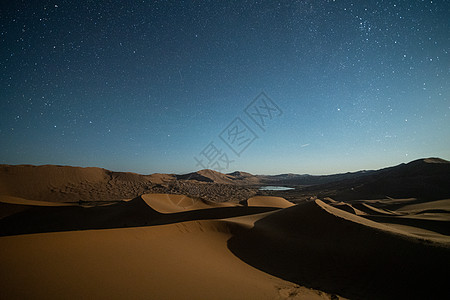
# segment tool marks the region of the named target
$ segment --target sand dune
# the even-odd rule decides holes
[[[271,276],[245,264],[227,250],[226,244],[231,235],[226,222],[210,221],[194,221],[179,224],[151,227],[32,235],[0,238],[1,284],[2,298],[41,299],[63,298],[68,299],[93,298],[100,299],[277,299],[305,297],[309,299],[330,299],[326,295]]]
[[[194,177],[175,181],[175,175],[167,174],[142,175],[131,173],[113,172],[97,168],[75,168],[55,166],[0,166],[0,296],[6,299],[90,298],[111,299],[135,298],[178,299],[335,299],[341,296],[353,299],[421,299],[450,298],[446,287],[450,272],[450,199],[431,201],[446,191],[439,176],[432,175],[436,167],[445,180],[447,167],[442,161],[433,160],[413,163],[371,173],[360,180],[369,180],[371,175],[385,172],[394,179],[390,187],[395,190],[396,175],[414,178],[411,184],[421,179],[420,169],[434,182],[430,187],[441,186],[441,192],[423,198],[424,187],[419,197],[394,199],[390,197],[373,198],[382,192],[371,190],[367,198],[343,197],[354,192],[348,188],[357,174],[349,174],[339,187],[343,191],[336,200],[330,197],[321,200],[312,195],[299,198],[286,192],[296,205],[281,197],[255,195],[257,190],[238,186],[257,177],[241,172],[226,174],[205,170],[194,173]],[[376,176],[364,186],[377,187],[385,178]],[[207,199],[211,193],[215,199],[232,201],[219,203]],[[181,190],[190,191],[190,196],[180,195]],[[281,179],[294,177],[287,174],[275,178]],[[168,190],[178,194],[167,194]]]
[[[155,173],[147,176],[149,180],[153,183],[158,184],[165,184],[173,180],[175,176],[171,174],[167,174]]]
[[[256,222],[254,228],[231,238],[228,243],[231,250],[239,257],[249,264],[278,277],[304,285],[323,289],[352,298],[371,299],[428,298],[432,295],[449,295],[445,289],[450,267],[449,257],[450,251],[444,246],[433,246],[417,238],[383,225],[333,207],[319,200],[318,201],[301,204],[275,212]],[[424,285],[424,273],[429,281]]]
[[[406,199],[397,199],[387,198],[389,199],[367,200],[358,200],[348,201],[347,205],[364,212],[364,215],[356,213],[361,216],[367,219],[401,230],[431,242],[449,243],[450,227],[450,200],[427,201],[419,200],[414,198]],[[330,203],[333,207],[340,208],[336,203]],[[347,211],[351,212],[348,208]]]
[[[17,196],[29,199],[38,200],[46,200],[41,198],[42,194],[45,194],[52,190],[56,190],[70,185],[78,185],[85,182],[95,183],[105,181],[108,177],[104,169],[96,168],[83,168],[59,166],[48,165],[42,166],[31,166],[27,165],[15,166],[0,165],[0,194],[7,195]]]
[[[366,215],[367,213],[355,207],[355,205],[351,205],[347,203],[341,201],[341,202],[334,203],[332,204],[333,206],[345,211],[358,215]]]
[[[48,165],[42,166],[20,165],[15,166],[9,165],[0,165],[0,195],[5,195],[40,201],[55,202],[109,202],[135,198],[143,194],[155,193],[185,194],[216,202],[233,201],[237,203],[255,194],[256,189],[242,186],[248,181],[238,180],[241,184],[230,184],[237,182],[232,176],[209,170],[204,170],[190,174],[180,175],[155,173],[150,175],[144,175],[128,172],[116,172],[98,168],[88,168]]]
[[[331,295],[279,279],[249,266],[231,253],[227,248],[227,242],[233,235],[244,229],[235,221],[192,221],[154,227],[141,227],[133,228],[25,235],[0,238],[0,252],[1,276],[0,287],[3,298],[40,299],[58,298],[73,299],[85,298],[106,299],[122,299],[126,298],[143,299],[153,298],[158,299],[331,299]]]
[[[166,185],[171,181],[175,180],[175,176],[170,174],[161,174],[143,175],[127,172],[114,172],[104,169],[91,167],[87,168],[49,165],[40,166],[22,165],[15,166],[5,165],[0,165],[0,195],[5,195],[40,201],[54,202],[105,201],[119,201],[123,199],[129,199],[148,192],[158,186]]]
[[[192,210],[205,209],[215,208],[220,207],[233,207],[238,205],[234,203],[216,203],[204,200],[197,198],[190,197],[182,195],[164,194],[146,194],[141,196],[144,201],[152,208],[157,211],[161,213],[172,213],[188,211]]]
[[[248,206],[269,207],[286,208],[294,205],[294,204],[280,197],[260,196],[256,196],[249,198],[247,201]]]
[[[327,211],[334,215],[353,222],[377,229],[392,233],[414,238],[426,239],[427,237],[423,234],[419,237],[415,235],[409,230],[399,230],[400,226],[390,226],[391,224],[388,220],[401,220],[405,218],[393,217],[387,213],[386,216],[378,215],[382,218],[376,218],[376,216],[372,216],[365,214],[359,214],[355,212],[348,213],[348,210],[341,210],[339,205],[334,206],[328,205],[321,201],[317,200],[317,204]],[[440,246],[446,246],[450,247],[450,238],[443,235],[439,238],[439,242],[443,244]],[[414,223],[415,227],[421,228],[418,221],[413,218],[409,219]],[[430,242],[434,241],[434,237],[439,234],[433,231],[433,237],[429,239]],[[386,222],[374,222],[373,219],[378,220],[382,220]],[[358,217],[356,216],[362,216],[365,218]]]
[[[0,219],[25,211],[33,207],[37,206],[50,207],[73,206],[72,204],[41,201],[30,200],[18,197],[4,195],[0,195]]]
[[[397,212],[402,213],[410,213],[408,214],[414,213],[414,214],[430,212],[435,211],[450,213],[450,199],[443,199],[445,200],[432,201],[422,202],[422,203],[406,205],[398,209],[397,208]]]
[[[231,299],[285,299],[289,298],[330,299],[336,294],[351,298],[378,299],[445,296],[445,279],[449,271],[450,244],[448,236],[418,227],[376,222],[352,209],[352,205],[328,199],[327,203],[319,200],[296,205],[278,197],[256,197],[248,199],[248,206],[232,204],[216,204],[180,195],[153,194],[102,207],[56,206],[41,206],[0,219],[1,230],[24,227],[28,232],[71,231],[0,237],[0,259],[4,280],[0,286],[7,298],[53,298],[63,291],[70,298],[145,298],[149,295],[159,299],[198,298]],[[410,206],[404,201],[396,201],[403,204],[403,211],[422,211],[424,205]],[[422,273],[434,282],[425,286],[420,284],[424,279]],[[446,207],[447,201],[431,203],[433,207]],[[32,204],[23,200],[11,199],[11,202]],[[99,230],[72,231],[92,228]],[[371,203],[386,203],[382,200]]]
[[[117,228],[139,226],[153,226],[195,220],[220,219],[261,213],[276,210],[276,207],[247,207],[230,203],[213,203],[180,195],[155,194],[157,195],[143,195],[131,200],[118,202],[114,204],[90,207],[82,206],[69,206],[65,205],[56,207],[38,206],[28,206],[24,209],[20,209],[17,213],[10,213],[0,220],[0,235],[13,235],[20,234],[78,230]]]
[[[420,201],[412,197],[412,199],[393,199],[363,200],[349,201],[349,203],[335,202],[327,202],[331,206],[363,217],[367,220],[371,220],[388,227],[383,229],[390,231],[419,238],[433,243],[437,243],[450,246],[450,214],[449,205],[450,201],[446,200],[418,202]]]
[[[353,204],[318,200],[296,205],[278,197],[256,197],[248,199],[248,206],[232,204],[216,204],[180,195],[153,194],[102,207],[56,206],[39,206],[7,217],[0,220],[1,230],[25,226],[27,230],[41,228],[36,232],[55,231],[71,231],[0,237],[0,262],[4,267],[2,277],[11,274],[0,286],[6,296],[14,298],[53,298],[63,291],[70,298],[119,298],[128,297],[145,298],[149,295],[159,299],[195,298],[238,299],[332,298],[336,294],[351,298],[378,299],[438,296],[444,295],[445,279],[450,269],[450,248],[449,237],[422,228],[376,222],[354,210],[345,211]],[[433,280],[433,284],[421,285],[423,273]],[[416,211],[424,206],[405,206],[403,210]],[[431,204],[438,207],[446,206],[447,201]],[[100,230],[72,231],[92,228]]]
[[[19,205],[34,206],[48,206],[55,207],[68,206],[72,206],[75,204],[65,203],[52,202],[44,201],[28,200],[28,199],[17,197],[5,195],[0,195],[0,202],[3,203]]]
[[[439,200],[449,198],[450,162],[435,158],[417,160],[409,163],[379,170],[321,176],[288,174],[276,175],[254,175],[238,171],[226,174],[210,170],[203,170],[183,175],[163,174],[142,175],[128,172],[115,172],[99,168],[85,168],[62,166],[0,165],[0,195],[6,195],[41,201],[59,202],[100,201],[119,201],[125,199],[131,199],[146,193],[160,193],[183,194],[219,202],[230,201],[241,202],[256,194],[258,185],[284,185],[302,187],[301,189],[279,194],[265,193],[270,196],[282,196],[289,200],[331,197],[336,200],[343,201],[365,199],[376,199],[392,197],[399,198],[415,197],[424,200]]]
[[[371,214],[390,215],[399,215],[399,214],[393,211],[387,210],[389,209],[378,208],[373,206],[366,203],[356,203],[351,205],[354,207],[356,207],[367,214]]]

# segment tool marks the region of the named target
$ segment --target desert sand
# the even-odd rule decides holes
[[[234,255],[227,247],[227,243],[234,233],[246,230],[257,220],[267,215],[267,213],[225,219],[177,222],[167,225],[112,229],[15,235],[0,238],[1,289],[3,297],[7,299],[37,299],[62,298],[77,299],[82,298],[115,299],[133,298],[142,299],[266,299],[306,298],[311,299],[330,299],[331,295],[317,290],[300,286],[265,273],[247,264]],[[217,207],[236,207],[236,204],[217,204],[210,206],[202,202],[193,208],[191,198],[180,195],[158,194],[160,195],[143,195],[140,204],[145,203],[151,209],[156,209],[168,215],[182,211],[189,204],[189,210],[201,209],[213,210]],[[36,205],[36,202],[25,202],[20,198],[18,205]],[[137,200],[125,202],[137,207]],[[168,200],[169,205],[164,205],[164,200]],[[12,203],[14,199],[8,199],[8,204]]]
[[[1,238],[2,294],[4,299],[76,299],[85,298],[108,299],[282,299],[291,296],[303,296],[313,299],[330,299],[327,295],[277,278],[251,267],[232,254],[227,248],[227,240],[232,236],[230,226],[226,221],[193,221],[155,227],[140,227],[134,228],[26,235]]]
[[[447,284],[450,272],[450,199],[431,200],[418,198],[334,199],[330,197],[302,199],[294,203],[278,196],[254,195],[243,201],[231,198],[226,202],[219,202],[192,195],[156,193],[129,194],[126,190],[136,187],[133,193],[170,184],[177,176],[168,174],[141,175],[130,173],[111,173],[107,170],[91,168],[3,166],[0,201],[0,289],[1,299],[77,299],[81,298],[104,299],[321,299],[401,299],[448,298]],[[206,190],[223,193],[233,176],[206,171],[187,185],[200,190],[205,187],[205,178],[212,178]],[[76,192],[82,190],[82,201],[75,201]],[[69,196],[65,195],[68,186],[74,192]],[[99,202],[94,195],[105,195]],[[214,187],[214,177],[220,182]],[[123,197],[111,199],[106,196]]]

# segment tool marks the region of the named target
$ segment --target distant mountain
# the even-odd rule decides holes
[[[226,174],[207,169],[182,175],[166,174],[143,175],[127,172],[114,172],[99,168],[85,168],[48,165],[42,166],[20,165],[0,165],[0,195],[16,196],[34,200],[64,202],[85,201],[108,201],[134,197],[146,193],[156,192],[179,193],[189,189],[200,195],[206,195],[211,192],[211,188],[204,184],[217,184],[228,185],[234,192],[230,194],[230,198],[237,188],[256,188],[263,185],[275,185],[296,187],[295,193],[304,193],[323,197],[327,196],[337,199],[352,199],[388,197],[417,197],[433,199],[450,198],[450,162],[437,158],[425,158],[396,166],[378,170],[318,176],[303,174],[255,175],[246,172],[238,171]],[[192,184],[199,188],[191,188]]]
[[[193,180],[203,182],[217,183],[226,184],[232,184],[233,182],[234,177],[213,170],[207,169],[206,169],[182,175],[176,175],[176,179],[181,180]]]
[[[354,178],[368,175],[375,171],[360,171],[356,172],[330,175],[322,175],[318,176],[306,174],[291,174],[293,173],[276,175],[254,175],[247,172],[237,171],[225,174],[212,170],[206,169],[182,175],[176,175],[177,180],[189,180],[201,182],[205,182],[227,184],[245,185],[250,186],[273,185],[280,185],[293,187],[298,186],[317,185],[341,180],[350,178]]]
[[[319,197],[329,196],[337,200],[366,199],[374,199],[390,197],[397,198],[407,198],[412,197],[424,199],[439,199],[450,198],[450,162],[439,158],[427,158],[413,161],[409,163],[403,163],[399,165],[365,173],[358,176],[352,176],[338,180],[305,188],[303,191],[308,192],[317,192]]]
[[[228,173],[227,175],[232,177],[236,179],[242,179],[254,177],[256,175],[251,174],[251,173],[239,171],[234,171],[236,172]]]
[[[260,182],[265,185],[275,185],[298,186],[303,186],[323,184],[342,180],[347,179],[366,176],[370,174],[375,171],[359,171],[357,172],[351,172],[338,174],[328,175],[317,175],[301,174],[303,175],[295,174],[267,175],[257,175],[258,178],[260,178]]]

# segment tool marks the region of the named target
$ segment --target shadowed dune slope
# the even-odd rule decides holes
[[[394,228],[400,228],[404,231],[420,233],[420,238],[436,241],[450,243],[450,199],[433,201],[419,200],[414,198],[406,199],[394,199],[363,200],[356,200],[348,201],[348,203],[326,201],[329,205],[363,217],[370,220],[387,225]]]
[[[31,206],[48,206],[53,207],[70,206],[74,206],[74,204],[66,203],[51,202],[43,201],[30,200],[28,199],[17,197],[4,195],[0,195],[0,202],[2,203],[18,205]]]
[[[261,213],[275,210],[278,208],[268,207],[248,207],[211,203],[179,195],[155,194],[157,195],[144,195],[129,201],[124,201],[114,204],[94,207],[72,206],[63,206],[21,205],[17,207],[13,204],[2,203],[8,206],[6,215],[0,219],[0,235],[13,235],[20,234],[78,230],[117,228],[167,224],[195,220],[218,219]],[[185,209],[182,205],[186,205],[190,209]],[[194,205],[188,206],[194,201]]]
[[[450,162],[436,158],[428,158],[414,161],[396,166],[369,172],[360,176],[356,176],[324,184],[309,187],[304,191],[308,191],[316,195],[320,198],[330,197],[336,200],[344,201],[360,199],[379,199],[387,197],[400,198],[409,198],[413,197],[423,200],[437,200],[450,198]]]
[[[30,200],[18,197],[2,195],[0,195],[0,219],[4,218],[8,216],[13,215],[19,212],[24,211],[32,207],[39,206],[50,207],[73,206],[72,204],[40,201]]]
[[[275,276],[303,285],[320,289],[354,299],[404,299],[435,298],[439,296],[447,298],[450,294],[446,286],[450,275],[450,251],[447,247],[429,244],[409,236],[396,233],[396,229],[388,227],[336,208],[330,206],[318,200],[301,204],[275,212],[256,222],[253,228],[229,239],[228,245],[232,252],[244,261],[257,268]]]

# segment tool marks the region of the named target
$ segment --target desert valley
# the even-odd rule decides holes
[[[428,158],[379,170],[323,176],[287,174],[271,176],[236,172],[224,174],[209,169],[183,175],[165,174],[144,175],[109,171],[104,169],[60,166],[1,165],[0,170],[0,231],[1,299],[93,298],[180,299],[400,299],[448,298],[449,294],[447,287],[450,269],[450,162],[436,158]],[[261,188],[266,186],[285,187],[289,189]]]

